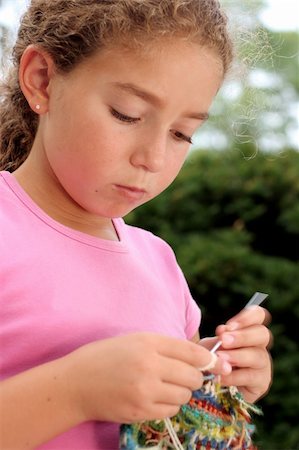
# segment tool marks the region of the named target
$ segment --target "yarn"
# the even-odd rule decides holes
[[[212,449],[219,450],[256,450],[251,438],[255,428],[251,421],[250,413],[262,414],[258,407],[245,401],[235,386],[225,387],[221,386],[219,378],[212,375],[206,375],[201,389],[193,392],[189,402],[181,407],[177,415],[169,419],[143,422],[138,424],[122,425],[120,431],[120,450],[139,450],[143,449],[160,450],[208,450]]]

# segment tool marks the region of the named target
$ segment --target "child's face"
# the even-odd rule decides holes
[[[102,217],[120,217],[156,196],[170,185],[180,170],[190,146],[189,139],[202,122],[221,83],[222,76],[221,63],[211,50],[177,40],[172,44],[167,44],[143,54],[121,50],[104,51],[87,60],[66,76],[54,76],[50,83],[48,112],[41,117],[40,129],[42,146],[51,167],[51,173],[55,174],[52,181],[59,184],[61,195],[69,196],[84,210]]]

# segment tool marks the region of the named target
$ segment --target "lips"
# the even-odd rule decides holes
[[[125,197],[129,199],[135,200],[139,200],[143,198],[146,193],[147,192],[143,189],[136,187],[132,186],[116,185],[115,186],[115,187],[120,194]]]

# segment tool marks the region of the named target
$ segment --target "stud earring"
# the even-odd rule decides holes
[[[36,106],[36,110],[40,110],[41,107],[38,103]]]

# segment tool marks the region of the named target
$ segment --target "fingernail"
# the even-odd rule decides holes
[[[203,371],[207,371],[215,367],[217,360],[217,355],[215,353],[211,353],[211,358],[210,362],[206,365],[202,367],[200,367],[197,369],[203,372]]]
[[[222,365],[223,371],[226,375],[227,374],[231,373],[232,369],[231,365],[228,362],[224,361]]]
[[[234,341],[234,339],[235,339],[233,335],[229,334],[224,334],[221,338],[223,344],[227,345],[231,345]]]
[[[248,305],[250,306],[245,306],[245,308],[243,309],[250,310],[256,310],[260,308],[258,305]]]
[[[231,359],[229,354],[225,353],[226,352],[219,351],[218,353],[217,351],[217,356],[224,361],[230,361],[230,359]]]

